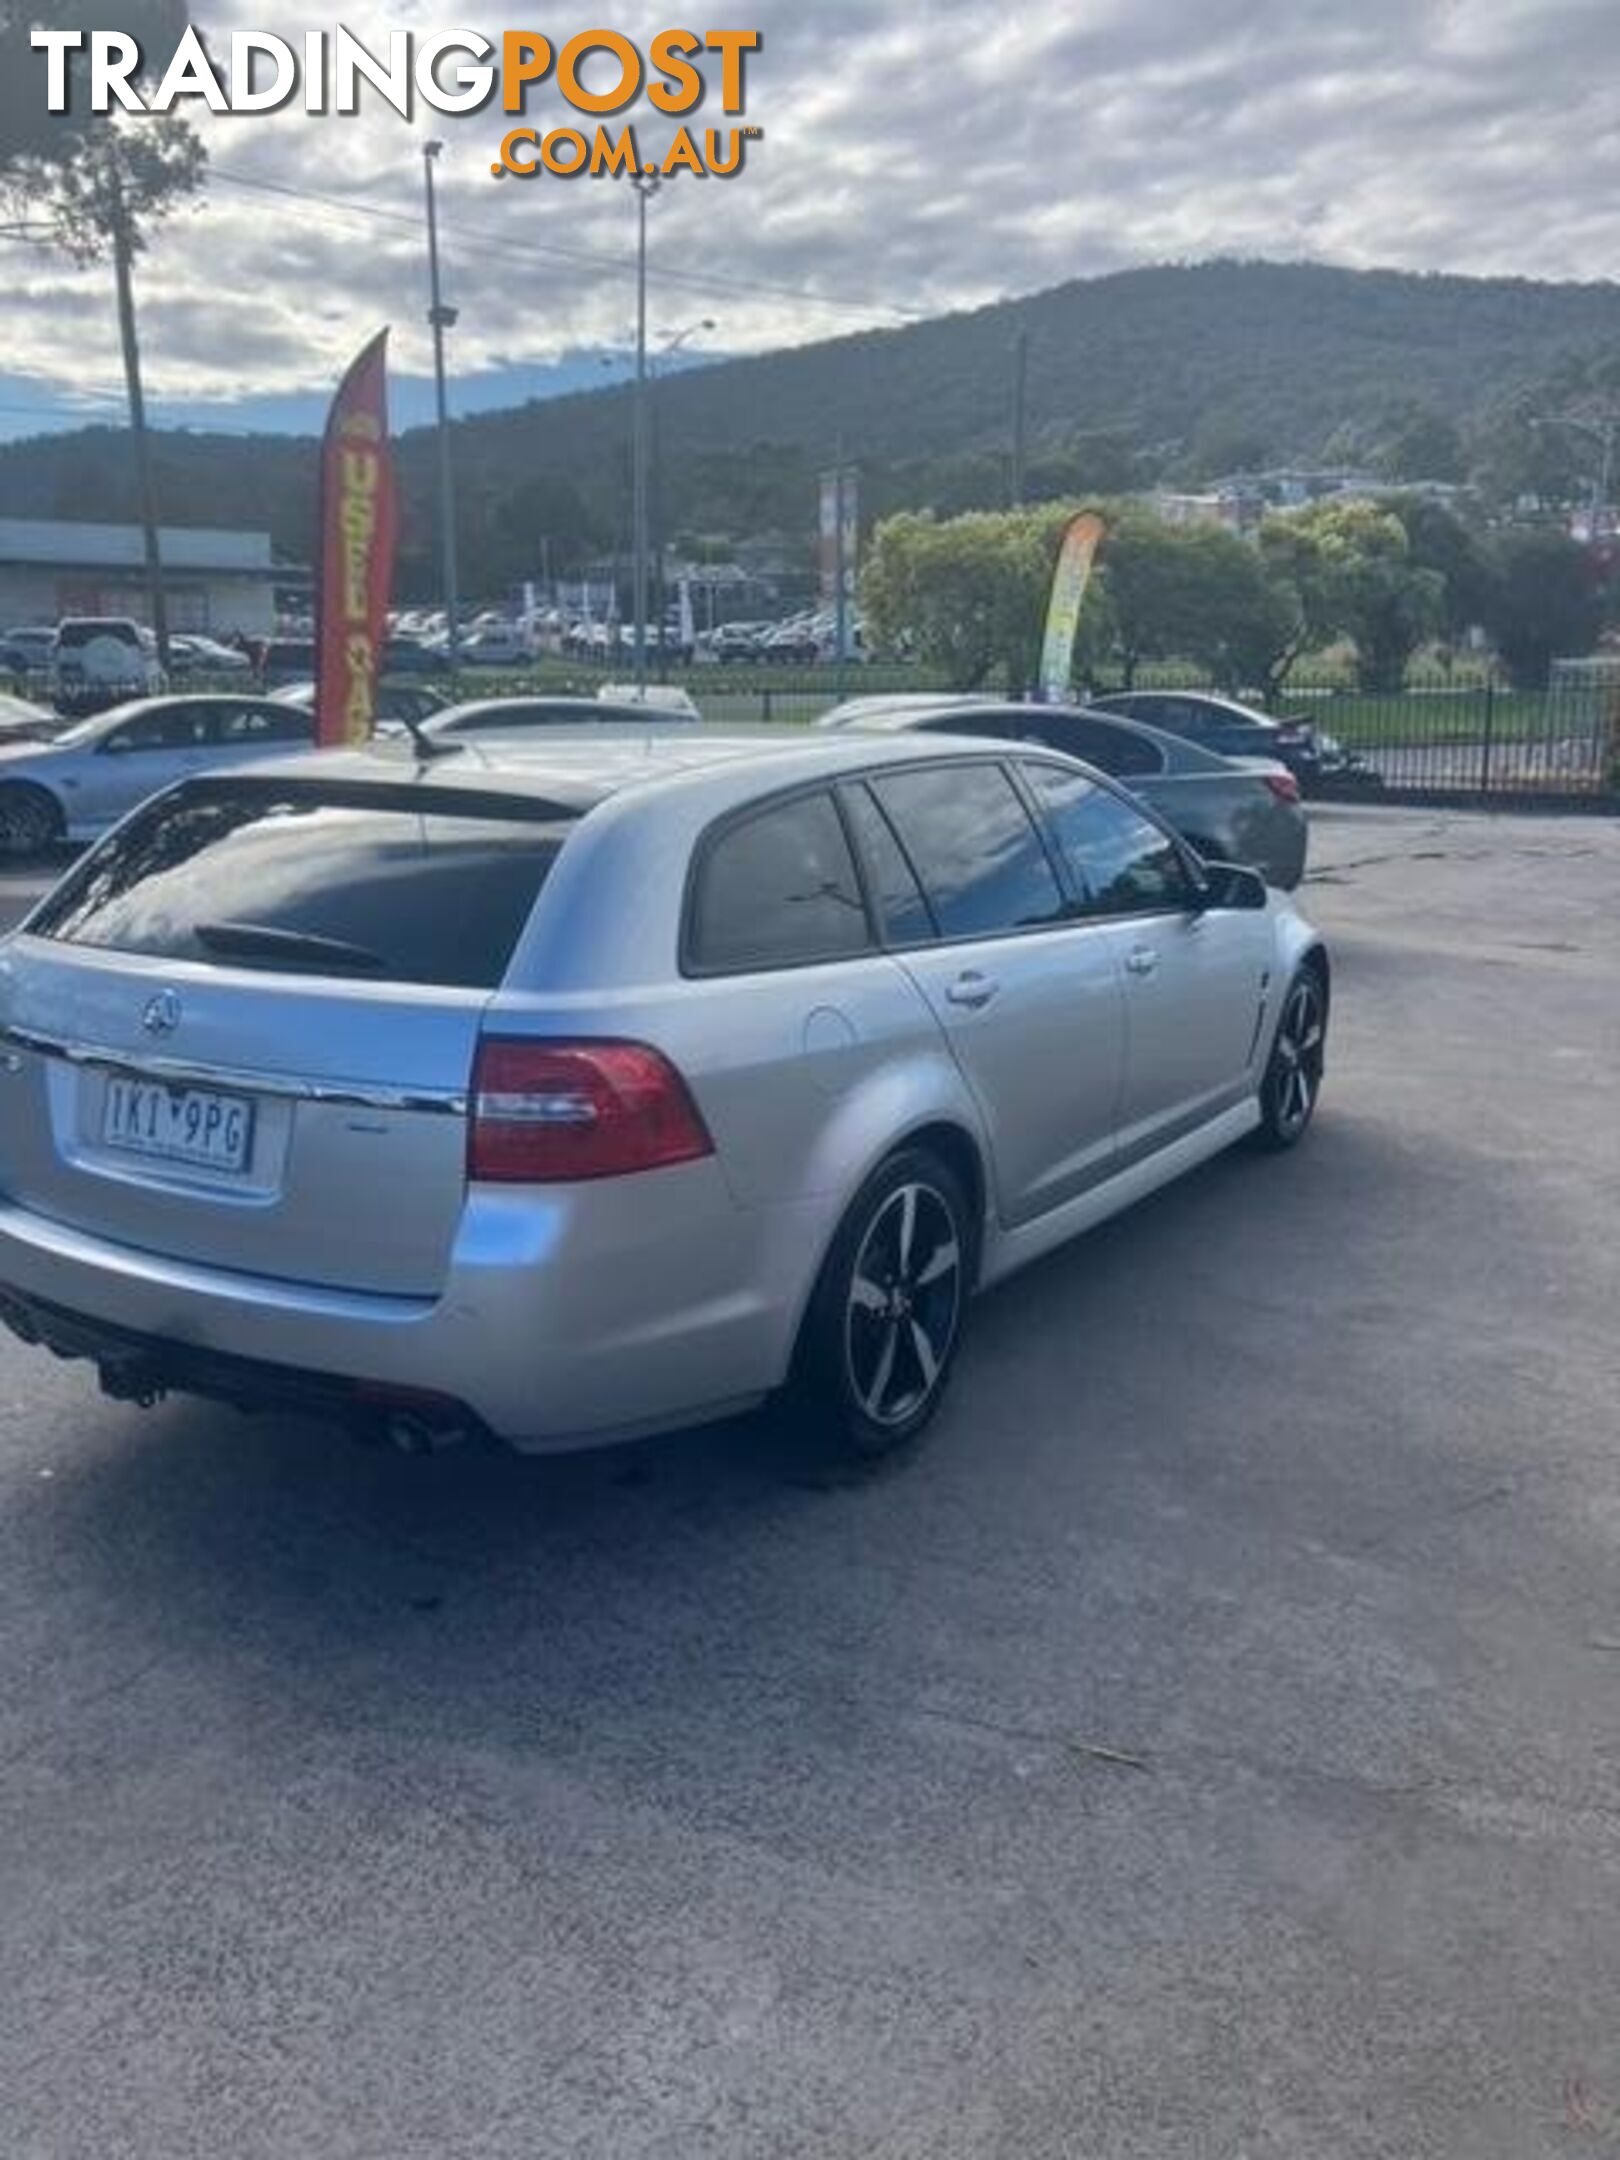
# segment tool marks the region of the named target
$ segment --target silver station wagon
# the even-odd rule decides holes
[[[629,1436],[734,1412],[785,1389],[831,1448],[872,1457],[911,1439],[939,1406],[972,1293],[1246,1135],[1287,1147],[1307,1128],[1322,1075],[1330,973],[1321,940],[1254,872],[1204,864],[1154,815],[1081,763],[1037,747],[914,736],[733,738],[696,731],[496,752],[467,747],[420,762],[405,744],[192,778],[141,806],[73,868],[0,949],[0,1313],[21,1337],[94,1362],[108,1392],[143,1403],[176,1389],[246,1405],[307,1404],[420,1448],[472,1433],[542,1450]]]

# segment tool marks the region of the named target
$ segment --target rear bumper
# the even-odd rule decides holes
[[[0,1315],[17,1333],[101,1365],[117,1393],[140,1394],[144,1383],[250,1403],[288,1403],[352,1414],[421,1396],[465,1413],[466,1423],[526,1449],[565,1448],[696,1421],[756,1401],[785,1377],[796,1323],[825,1230],[804,1208],[738,1210],[711,1160],[587,1187],[477,1189],[468,1200],[443,1290],[429,1299],[330,1289],[180,1261],[121,1245],[0,1200]]]

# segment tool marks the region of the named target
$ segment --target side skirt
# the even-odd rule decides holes
[[[979,1274],[979,1288],[987,1287],[1128,1207],[1227,1148],[1260,1124],[1259,1097],[1250,1095],[1199,1128],[1039,1218],[1010,1231],[988,1224]]]

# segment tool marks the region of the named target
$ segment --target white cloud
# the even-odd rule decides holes
[[[1237,253],[1593,279],[1620,266],[1620,142],[1614,89],[1620,41],[1612,0],[1281,0],[1050,0],[1013,10],[975,0],[797,7],[770,0],[748,15],[765,39],[750,65],[748,119],[766,131],[740,179],[672,184],[653,207],[653,289],[654,322],[667,328],[713,314],[723,349],[760,349],[964,304],[1134,262]],[[357,118],[228,117],[204,121],[216,172],[204,209],[178,216],[156,239],[140,271],[148,369],[157,401],[320,389],[377,321],[396,323],[396,366],[427,368],[419,147],[430,128],[448,143],[440,171],[448,295],[463,312],[453,340],[457,371],[544,360],[628,337],[633,310],[632,203],[623,183],[492,180],[487,169],[504,122],[500,111],[407,124],[376,101]],[[116,391],[117,350],[106,276],[19,257],[10,267],[5,366],[63,391]],[[387,27],[438,29],[449,20],[419,4],[346,21],[369,44]],[[639,3],[593,16],[644,40],[668,18]],[[230,172],[349,201],[353,212],[231,185]],[[207,30],[273,26],[254,0],[230,0]],[[289,39],[327,22],[299,17],[272,22]],[[844,303],[828,307],[750,287],[779,286]]]

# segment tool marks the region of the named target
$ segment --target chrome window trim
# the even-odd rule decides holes
[[[350,1107],[467,1116],[469,1098],[465,1090],[414,1089],[356,1082],[333,1082],[283,1073],[269,1073],[120,1051],[98,1045],[84,1044],[12,1025],[0,1029],[0,1041],[22,1050],[85,1067],[131,1073],[173,1084],[222,1088],[337,1107]]]

